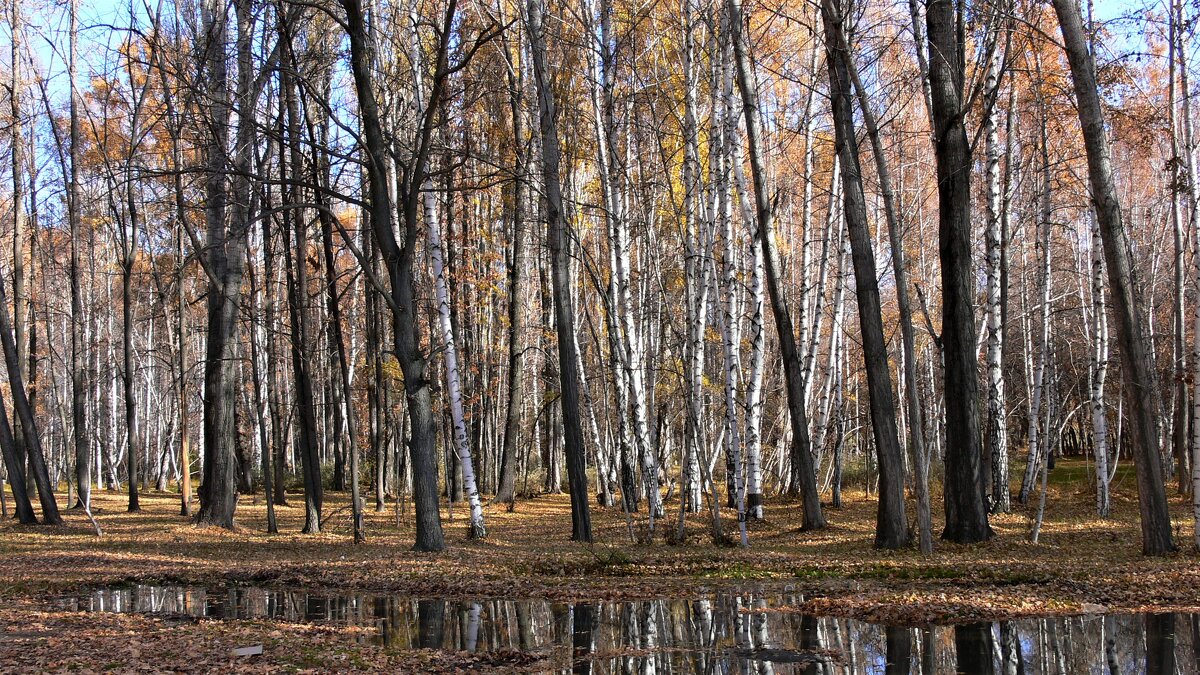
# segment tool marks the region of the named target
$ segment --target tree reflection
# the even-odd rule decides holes
[[[978,675],[990,675],[994,673],[993,653],[992,624],[976,623],[957,626],[953,629],[957,661],[957,672]]]
[[[951,671],[1002,675],[1145,672],[1150,674],[1200,672],[1200,617],[1193,615],[1108,615],[1101,617],[1039,618],[946,627],[900,628],[843,619],[820,618],[790,610],[804,603],[800,597],[723,590],[705,598],[562,603],[539,600],[453,600],[253,587],[205,587],[140,585],[99,589],[64,601],[64,608],[91,611],[182,614],[213,619],[243,619],[376,626],[380,643],[395,649],[447,649],[486,652],[518,650],[549,656],[558,672],[637,675],[690,673],[776,675],[800,673],[854,675],[869,673],[932,675]]]

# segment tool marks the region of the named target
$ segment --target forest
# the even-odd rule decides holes
[[[1198,5],[1180,0],[660,0],[3,0],[0,75],[0,427],[0,626],[0,659],[18,668],[270,668],[631,672],[804,672],[818,662],[861,673],[881,653],[889,672],[1008,672],[1013,663],[1077,673],[1092,656],[1161,673],[1200,671],[1200,186],[1191,76]],[[1090,656],[1070,649],[1070,634],[1099,644]],[[91,644],[63,644],[50,633],[84,632]],[[120,636],[137,632],[147,644],[130,652]],[[385,626],[370,645],[356,631]]]

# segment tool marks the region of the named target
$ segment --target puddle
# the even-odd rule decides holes
[[[1156,673],[1200,674],[1200,614],[1110,615],[1033,619],[956,626],[892,627],[851,620],[806,615],[776,610],[803,601],[799,596],[730,590],[701,597],[634,601],[570,603],[530,599],[453,600],[359,593],[334,593],[250,587],[204,587],[139,585],[100,589],[62,600],[64,610],[146,613],[181,622],[199,619],[268,619],[292,623],[313,622],[376,627],[375,640],[390,647],[473,651],[520,650],[546,653],[545,671],[653,675],[664,673],[846,674],[939,673]]]

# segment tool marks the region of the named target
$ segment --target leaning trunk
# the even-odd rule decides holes
[[[1143,552],[1148,555],[1161,555],[1175,550],[1158,449],[1159,433],[1153,393],[1154,377],[1131,278],[1131,261],[1112,166],[1112,162],[1096,80],[1094,60],[1088,46],[1077,0],[1054,0],[1075,87],[1078,114],[1083,133],[1093,200],[1103,241],[1113,312],[1116,317],[1123,370],[1128,380],[1127,395],[1131,410],[1131,436],[1138,488]]]
[[[835,146],[840,157],[845,218],[852,251],[860,325],[872,423],[879,470],[879,488],[875,546],[882,548],[902,548],[909,542],[904,502],[904,468],[897,427],[897,414],[890,375],[875,262],[863,188],[853,111],[849,70],[850,49],[842,31],[843,11],[839,0],[824,0],[821,6],[829,61],[830,93],[835,131]]]
[[[763,252],[766,283],[777,329],[783,363],[792,436],[791,457],[794,471],[798,478],[803,505],[803,528],[807,530],[824,528],[826,524],[822,513],[808,431],[808,418],[804,397],[804,378],[788,302],[783,289],[779,258],[772,229],[773,207],[768,195],[767,176],[758,106],[757,84],[751,71],[748,51],[749,43],[742,33],[744,27],[740,0],[727,0],[734,49],[738,87],[742,96],[755,197],[756,217]]]

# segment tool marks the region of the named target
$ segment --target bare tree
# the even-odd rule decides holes
[[[804,506],[803,527],[808,530],[825,528],[826,524],[823,516],[818,492],[808,429],[808,419],[804,396],[804,377],[788,303],[782,284],[779,258],[772,229],[773,205],[768,194],[767,177],[759,116],[757,86],[751,69],[748,42],[743,34],[744,26],[740,0],[726,0],[733,38],[738,87],[742,97],[755,199],[755,209],[759,239],[764,251],[765,277],[777,331],[783,361],[792,436],[791,458],[795,474],[799,478]]]
[[[1079,118],[1087,156],[1091,191],[1103,244],[1114,314],[1117,318],[1118,333],[1123,369],[1130,381],[1126,393],[1131,411],[1131,435],[1138,487],[1143,552],[1147,555],[1161,555],[1175,550],[1161,467],[1158,457],[1158,422],[1151,394],[1154,380],[1130,274],[1130,263],[1127,239],[1113,175],[1112,162],[1096,80],[1094,59],[1089,50],[1077,0],[1054,0],[1053,4],[1058,17],[1074,83]]]
[[[843,29],[845,17],[851,10],[849,3],[844,7],[839,0],[822,0],[821,11],[825,34],[836,149],[840,159],[845,217],[852,252],[860,328],[862,332],[864,365],[867,373],[871,419],[880,474],[875,543],[880,548],[901,548],[908,545],[909,539],[904,504],[904,463],[897,430],[897,411],[895,406],[881,311],[881,303],[861,172],[853,108],[853,87],[850,74],[851,51]]]
[[[987,540],[991,535],[983,489],[978,402],[978,368],[976,358],[976,335],[973,301],[974,272],[971,251],[971,192],[972,154],[965,127],[965,65],[963,61],[962,5],[948,0],[931,0],[926,7],[931,105],[939,195],[939,249],[942,271],[942,322],[941,337],[944,365],[946,412],[946,438],[944,499],[946,523],[942,538],[959,543],[972,543]]]
[[[572,511],[572,540],[590,542],[592,537],[586,474],[586,458],[580,414],[578,367],[574,333],[575,329],[570,271],[570,234],[563,210],[561,191],[559,139],[556,124],[556,103],[552,90],[546,56],[543,0],[529,0],[526,17],[538,103],[542,153],[543,200],[547,224],[552,270],[552,289],[554,301],[554,314],[558,337],[560,397]]]

